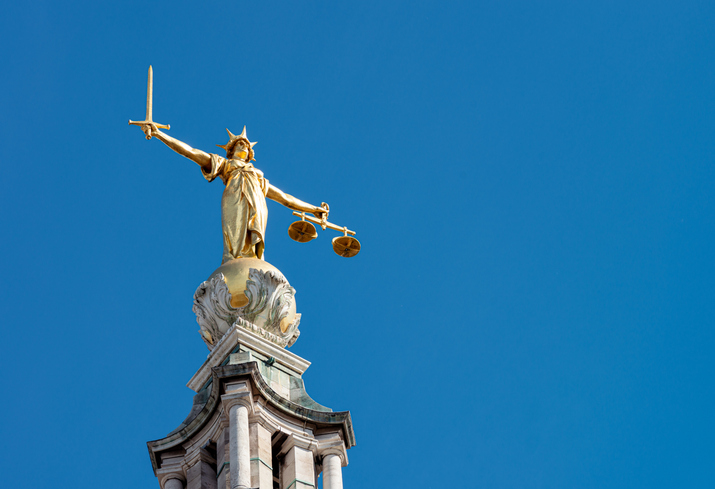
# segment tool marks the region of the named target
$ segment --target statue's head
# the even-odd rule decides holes
[[[234,135],[227,129],[230,138],[228,143],[225,145],[216,145],[226,150],[226,155],[227,159],[239,159],[245,161],[255,161],[253,147],[258,142],[250,142],[246,135],[246,127],[244,126],[242,133],[239,135]]]

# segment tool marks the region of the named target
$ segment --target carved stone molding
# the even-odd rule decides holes
[[[176,487],[177,485],[183,488],[186,486],[186,479],[183,473],[176,472],[162,473],[160,472],[156,474],[159,480],[160,487],[163,489],[172,489],[172,485]],[[178,481],[173,483],[169,481]]]
[[[200,284],[194,295],[194,304],[192,310],[196,315],[202,337],[211,351],[214,346],[238,317],[238,310],[230,306],[231,295],[225,281],[224,276],[222,274]]]
[[[239,308],[234,308],[231,304],[231,294],[226,283],[224,275],[220,273],[209,280],[202,283],[195,292],[193,310],[196,315],[202,338],[211,351],[233,324],[253,332],[280,347],[292,346],[300,334],[298,328],[300,321],[300,314],[295,314],[295,318],[290,323],[290,312],[295,306],[295,291],[281,273],[271,270],[266,271],[250,268],[245,293],[249,303]]]

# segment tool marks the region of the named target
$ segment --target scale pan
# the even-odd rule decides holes
[[[288,233],[291,238],[296,241],[303,243],[307,242],[316,238],[318,234],[315,227],[312,223],[305,221],[296,221],[289,226]]]
[[[332,240],[333,248],[336,254],[343,257],[352,257],[358,254],[361,248],[360,242],[356,238],[348,236],[341,236],[335,238]]]

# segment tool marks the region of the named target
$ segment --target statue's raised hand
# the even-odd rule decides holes
[[[158,129],[155,123],[149,123],[141,126],[142,131],[145,133],[147,141],[148,140],[149,140],[158,133]]]

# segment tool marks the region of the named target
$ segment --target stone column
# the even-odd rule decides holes
[[[312,489],[316,488],[314,459],[314,454],[310,447],[315,448],[315,442],[307,439],[298,439],[294,434],[288,437],[281,450],[281,454],[284,454],[281,461],[280,474],[280,489]]]
[[[323,489],[343,489],[342,476],[342,463],[339,455],[331,453],[327,455],[323,458]]]
[[[323,489],[343,489],[342,474],[342,467],[347,466],[348,462],[345,444],[339,429],[331,432],[324,432],[317,436],[318,446],[318,454],[322,461],[323,481]]]
[[[230,471],[231,489],[249,489],[251,484],[250,463],[249,430],[248,419],[248,408],[243,404],[235,404],[230,408],[229,421],[230,455]]]

